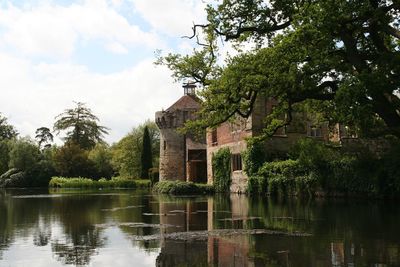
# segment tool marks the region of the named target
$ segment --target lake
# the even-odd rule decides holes
[[[24,190],[0,190],[0,266],[137,266],[303,266],[307,267],[322,266],[369,266],[373,267],[400,266],[400,206],[398,201],[345,199],[327,200],[281,199],[250,197],[242,195],[225,195],[193,197],[176,197],[152,194],[148,191],[128,190],[90,190]]]

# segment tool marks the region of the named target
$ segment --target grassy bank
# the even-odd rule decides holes
[[[153,188],[153,192],[161,193],[163,194],[182,195],[205,194],[210,194],[214,193],[214,189],[213,186],[205,184],[200,184],[191,182],[175,181],[163,181],[156,183]]]
[[[126,179],[118,177],[115,177],[110,180],[102,179],[98,180],[98,181],[86,178],[73,178],[57,177],[53,177],[49,183],[49,187],[54,188],[146,188],[150,187],[150,180],[142,180]]]

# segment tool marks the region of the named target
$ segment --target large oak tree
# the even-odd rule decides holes
[[[171,54],[159,59],[159,63],[165,64],[173,70],[177,79],[190,78],[204,86],[202,96],[205,101],[198,120],[194,126],[206,127],[216,125],[235,116],[248,117],[251,113],[255,100],[258,96],[275,97],[281,102],[280,108],[266,120],[266,134],[270,134],[277,128],[290,122],[293,109],[300,105],[318,111],[327,121],[340,122],[352,126],[362,135],[382,136],[388,134],[400,137],[400,101],[399,97],[400,79],[400,0],[376,0],[355,1],[341,0],[324,1],[308,0],[284,0],[274,1],[252,0],[223,0],[219,4],[207,6],[208,23],[203,25],[194,25],[192,38],[196,37],[201,30],[207,37],[203,43],[199,42],[200,49],[189,56]],[[222,37],[224,41],[239,44],[255,43],[257,48],[229,59],[223,64],[219,64],[217,45],[218,37]],[[275,120],[282,117],[282,113],[286,113],[285,120]]]

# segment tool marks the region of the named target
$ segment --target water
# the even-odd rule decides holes
[[[164,266],[341,266],[400,266],[400,204],[394,201],[329,200],[265,199],[234,195],[210,197],[174,197],[154,195],[145,191],[120,190],[108,191],[59,191],[16,190],[12,191],[0,191],[0,266]]]

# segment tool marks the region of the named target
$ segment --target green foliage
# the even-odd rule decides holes
[[[94,172],[92,176],[91,177],[97,179],[103,177],[108,179],[112,177],[114,173],[114,171],[111,162],[112,157],[112,153],[110,148],[108,145],[99,143],[91,150],[89,151],[88,155],[88,159],[93,163],[94,167]]]
[[[400,138],[400,102],[398,94],[400,69],[399,17],[398,12],[400,6],[397,1],[284,1],[250,1],[222,1],[207,6],[207,24],[194,26],[194,37],[205,36],[205,42],[200,41],[202,49],[198,50],[187,56],[169,54],[161,63],[172,69],[175,79],[193,79],[205,86],[201,95],[204,101],[196,123],[191,123],[192,127],[202,127],[215,126],[237,115],[245,116],[250,113],[258,96],[273,97],[280,102],[279,112],[275,112],[266,119],[265,135],[271,135],[276,128],[288,122],[291,116],[282,119],[283,114],[291,115],[293,104],[306,104],[314,111],[320,113],[325,120],[350,125],[361,135],[379,135],[392,134]],[[215,53],[218,37],[222,37],[235,45],[239,53],[234,57],[228,57],[224,63],[218,58],[219,54]],[[249,42],[256,43],[255,48],[245,53],[240,50],[242,46],[249,46]],[[203,35],[199,33],[203,29]]]
[[[214,187],[210,185],[193,183],[194,182],[174,181],[160,181],[153,186],[153,191],[158,193],[167,194],[179,195],[202,194],[210,194],[214,192]]]
[[[39,148],[44,144],[44,147],[49,147],[53,141],[53,135],[48,127],[41,127],[37,129],[35,133],[35,139],[37,140]]]
[[[152,168],[150,169],[149,170],[149,178],[151,182],[151,184],[152,186],[159,181],[159,169],[157,168]]]
[[[255,175],[266,159],[265,150],[262,143],[258,142],[252,142],[254,143],[249,143],[247,149],[242,155],[245,171],[246,173],[249,177]]]
[[[5,117],[0,113],[0,141],[5,140],[9,140],[17,137],[18,133],[14,127],[7,122],[7,118]]]
[[[222,148],[215,153],[213,154],[212,161],[212,166],[214,181],[214,185],[215,191],[220,192],[227,192],[230,190],[231,178],[231,164],[230,160],[231,158],[231,154],[229,148]]]
[[[98,125],[99,120],[85,104],[77,101],[75,108],[67,109],[56,117],[56,121],[53,127],[57,134],[62,131],[66,131],[66,137],[64,138],[67,143],[74,143],[78,145],[83,149],[89,149],[93,148],[96,144],[103,141],[103,134],[107,134],[108,132],[106,127]]]
[[[39,160],[40,156],[40,152],[39,149],[32,140],[24,138],[12,142],[11,149],[9,153],[10,160],[9,163],[9,168],[15,168],[21,171],[31,171]]]
[[[400,174],[398,170],[398,166],[400,151],[400,145],[396,142],[391,145],[391,149],[380,158],[369,152],[365,151],[361,151],[357,154],[348,154],[338,148],[326,146],[322,143],[308,140],[301,140],[295,147],[291,154],[292,159],[284,161],[268,162],[264,163],[257,173],[249,178],[248,187],[248,193],[294,195],[292,194],[309,195],[314,195],[320,193],[331,195],[354,195],[375,196],[396,197],[400,192]]]
[[[58,149],[54,157],[55,166],[57,173],[62,176],[69,177],[76,177],[81,176],[90,177],[95,171],[95,167],[93,162],[89,160],[88,155],[89,152],[81,148],[79,145],[72,142],[68,142]]]
[[[154,122],[147,121],[143,124],[137,127],[133,128],[131,132],[120,140],[120,141],[112,146],[112,164],[114,169],[118,172],[120,176],[131,178],[136,178],[141,176],[141,155],[143,144],[143,137],[144,129],[147,125],[152,147],[153,166],[158,166],[159,152],[159,131],[157,127]]]
[[[58,188],[147,188],[150,186],[150,182],[147,180],[137,180],[127,179],[116,177],[114,177],[110,180],[105,179],[103,178],[97,181],[87,178],[73,178],[57,177],[53,177],[49,183],[49,187]]]
[[[339,157],[339,151],[333,147],[329,147],[325,142],[317,141],[313,139],[309,138],[303,138],[298,141],[291,149],[289,153],[292,159],[298,159],[301,165],[306,167],[312,170],[317,170],[321,172],[325,172],[329,170],[328,164]]]
[[[148,126],[145,126],[143,132],[142,144],[141,157],[141,178],[148,179],[149,177],[149,171],[152,167],[153,156],[152,155],[152,148],[150,136]]]
[[[247,187],[247,193],[251,195],[260,194],[267,194],[268,190],[268,185],[267,180],[268,179],[263,176],[259,175],[251,175],[253,176],[249,176]]]
[[[6,172],[1,175],[0,176],[0,187],[15,187],[24,186],[25,182],[26,184],[25,174],[24,172],[19,170],[15,168],[11,168]]]
[[[38,146],[31,140],[26,138],[9,141],[9,154],[8,152],[9,166],[10,170],[6,172],[2,178],[2,182],[0,182],[0,186],[9,187],[36,187],[47,186],[49,180],[55,173],[52,155],[49,149],[45,149],[40,151]]]
[[[1,140],[0,143],[0,175],[4,173],[9,169],[8,166],[9,160],[10,142],[9,140]]]
[[[382,159],[382,163],[374,164],[379,166],[381,171],[379,178],[380,178],[379,183],[379,191],[386,195],[393,196],[397,196],[400,192],[400,170],[399,166],[400,158],[400,142],[392,142],[390,150],[386,153]],[[371,169],[371,164],[370,167]]]

